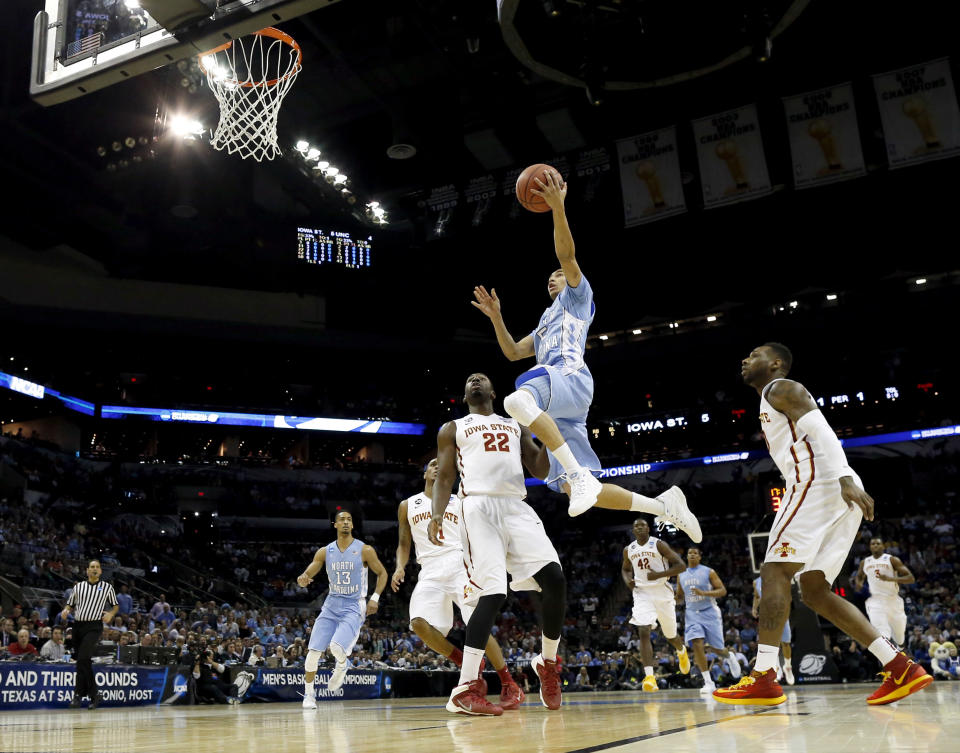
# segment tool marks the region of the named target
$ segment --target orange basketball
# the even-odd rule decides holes
[[[562,185],[563,179],[559,172],[551,166],[544,164],[535,164],[525,168],[518,177],[516,185],[516,194],[519,202],[527,210],[539,213],[551,211],[550,207],[541,196],[534,194],[531,190],[540,190],[540,186],[533,179],[538,178],[545,183],[545,173],[549,170]]]

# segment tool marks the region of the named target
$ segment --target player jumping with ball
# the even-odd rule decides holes
[[[600,462],[589,442],[585,420],[593,397],[593,378],[584,360],[587,332],[594,315],[593,292],[576,259],[574,243],[565,213],[566,183],[551,171],[544,171],[544,180],[534,179],[541,190],[532,190],[550,206],[553,216],[555,252],[561,267],[548,278],[548,293],[553,301],[541,317],[537,328],[517,342],[508,331],[501,314],[501,304],[494,288],[488,293],[484,286],[476,286],[472,304],[491,319],[501,350],[511,361],[534,356],[538,364],[518,377],[515,383],[516,390],[504,399],[504,410],[523,426],[529,427],[548,449],[550,464],[547,485],[556,491],[565,491],[569,496],[569,514],[576,517],[595,505],[602,508],[650,513],[672,523],[689,535],[695,543],[703,540],[699,523],[688,508],[683,493],[674,486],[655,498],[648,498],[611,484],[601,484],[594,476],[600,469]]]

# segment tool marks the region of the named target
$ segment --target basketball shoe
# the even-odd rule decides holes
[[[328,684],[328,691],[336,691],[341,687],[344,681],[348,666],[346,660],[342,661],[337,661],[334,669],[331,674]]]
[[[499,706],[504,710],[513,710],[519,707],[525,701],[525,692],[515,683],[511,682],[502,684]]]
[[[659,691],[659,688],[656,679],[653,675],[649,675],[644,678],[641,686],[643,691],[648,692],[655,692]]]
[[[700,543],[702,539],[702,531],[696,516],[690,511],[684,494],[678,487],[673,486],[655,498],[664,504],[664,514],[655,518],[655,523],[665,520],[677,527],[689,536],[694,543]]]
[[[318,707],[315,697],[311,694],[305,694],[302,703],[302,707],[305,709],[311,709],[316,710]]]
[[[783,673],[788,685],[795,685],[795,679],[793,674],[792,665],[790,660],[785,660],[783,667]]]
[[[711,696],[721,703],[737,705],[761,705],[766,706],[779,705],[787,700],[781,686],[776,682],[776,671],[772,668],[762,673],[755,671],[744,677],[736,684],[730,687],[716,689]]]
[[[552,710],[560,708],[562,701],[561,684],[556,660],[546,660],[541,654],[534,658],[530,665],[535,669],[540,681],[540,695],[543,705]]]
[[[699,690],[700,695],[712,695],[716,691],[716,687],[712,678],[709,674],[701,675],[704,683]]]
[[[680,672],[683,674],[689,674],[691,668],[691,664],[687,650],[685,646],[677,651]]]
[[[909,659],[902,651],[892,660],[884,666],[883,671],[879,673],[884,679],[880,687],[867,700],[868,705],[882,705],[891,703],[923,689],[933,682],[933,677],[926,673],[923,667]]]
[[[481,680],[477,679],[454,688],[446,705],[446,709],[453,713],[472,715],[499,716],[503,714],[503,708],[497,705],[491,704],[484,695],[485,688]]]
[[[598,496],[602,488],[602,484],[592,475],[588,469],[580,467],[577,471],[565,474],[570,487],[570,495],[568,511],[570,517],[575,517],[585,512],[596,504]]]

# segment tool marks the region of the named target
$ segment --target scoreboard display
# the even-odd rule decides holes
[[[350,269],[371,268],[372,236],[355,238],[348,232],[315,228],[297,227],[297,261],[320,266],[335,266]]]
[[[776,513],[778,512],[782,504],[787,491],[786,487],[779,487],[775,486],[770,488],[768,492],[771,512]]]

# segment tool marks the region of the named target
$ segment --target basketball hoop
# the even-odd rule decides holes
[[[211,143],[215,149],[239,154],[244,159],[252,157],[258,161],[273,159],[281,153],[277,138],[277,123],[280,106],[302,67],[302,50],[292,37],[276,28],[268,27],[246,37],[238,38],[199,55],[200,68],[206,75],[208,85],[217,98],[220,108],[220,119]]]

